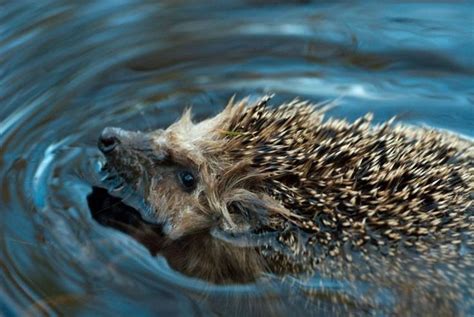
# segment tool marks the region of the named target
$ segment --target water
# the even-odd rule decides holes
[[[192,106],[197,120],[217,113],[234,93],[239,97],[276,93],[276,102],[298,96],[315,101],[339,98],[339,106],[331,111],[332,115],[352,119],[371,110],[378,122],[398,114],[403,122],[445,129],[469,138],[474,137],[474,69],[473,52],[474,4],[468,1],[378,2],[243,1],[207,2],[125,0],[119,1],[79,1],[50,0],[33,2],[8,1],[0,5],[0,313],[7,316],[49,314],[81,315],[96,314],[120,315],[143,314],[181,315],[238,314],[249,312],[303,312],[305,307],[297,297],[290,299],[284,286],[215,286],[174,273],[162,257],[153,258],[143,246],[124,234],[102,226],[92,219],[86,198],[90,191],[97,157],[96,138],[104,126],[145,130],[166,126],[176,120],[186,107]],[[338,289],[345,285],[326,281],[316,281],[317,285]]]

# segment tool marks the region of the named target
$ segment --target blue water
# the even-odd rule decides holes
[[[239,97],[276,93],[275,102],[299,97],[315,101],[338,99],[338,106],[329,114],[352,119],[371,111],[379,122],[396,115],[405,123],[448,130],[468,138],[474,138],[474,3],[467,1],[349,1],[214,1],[208,2],[124,0],[110,1],[77,1],[51,0],[23,2],[10,0],[0,4],[0,316],[49,314],[72,315],[180,315],[303,314],[307,309],[302,298],[280,283],[273,285],[213,286],[172,271],[161,256],[151,257],[144,247],[126,235],[100,225],[93,220],[86,202],[98,154],[95,145],[98,134],[107,125],[136,130],[147,130],[166,126],[176,120],[184,108],[191,106],[197,120],[217,113],[234,93]],[[321,280],[313,283],[337,292],[345,283]],[[310,310],[317,316],[332,309],[324,303]]]

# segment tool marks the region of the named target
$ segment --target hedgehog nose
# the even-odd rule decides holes
[[[98,145],[99,149],[105,154],[109,154],[110,153],[117,147],[120,142],[118,135],[118,129],[114,128],[106,127],[102,132],[99,138]]]

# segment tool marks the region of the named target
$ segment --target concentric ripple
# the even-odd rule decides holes
[[[474,134],[474,73],[472,29],[474,6],[466,2],[351,2],[271,1],[233,1],[217,2],[125,0],[117,1],[81,1],[45,0],[41,1],[10,1],[0,4],[0,315],[77,314],[125,315],[146,314],[180,315],[303,313],[306,308],[302,299],[289,299],[287,288],[276,284],[218,287],[180,275],[169,268],[162,257],[151,257],[147,249],[126,235],[100,225],[92,219],[86,198],[99,179],[100,159],[95,144],[100,131],[106,126],[117,126],[134,130],[149,130],[166,126],[176,120],[184,108],[191,106],[197,119],[217,113],[234,93],[239,97],[276,92],[276,102],[298,96],[316,101],[339,98],[339,105],[331,114],[352,119],[371,110],[378,122],[397,115],[405,122],[445,129],[472,138]],[[309,287],[323,287],[337,292],[345,288],[344,283],[317,280]],[[329,307],[319,306],[321,314]]]

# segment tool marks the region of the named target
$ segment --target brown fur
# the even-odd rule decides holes
[[[236,103],[231,101],[224,111],[215,117],[196,124],[191,121],[189,111],[176,123],[167,129],[148,133],[122,133],[120,149],[106,157],[113,171],[145,199],[150,209],[141,214],[147,221],[164,224],[166,240],[161,251],[173,268],[186,274],[219,283],[252,281],[265,272],[288,274],[316,272],[324,276],[364,279],[382,281],[386,276],[412,278],[411,274],[400,274],[404,265],[423,265],[429,277],[441,272],[472,272],[474,167],[472,143],[434,130],[397,126],[390,122],[372,126],[370,114],[352,123],[336,119],[323,120],[325,109],[296,100],[273,109],[267,106],[268,96],[252,105],[246,99]],[[197,176],[197,187],[191,192],[184,191],[177,180],[176,172],[184,169],[192,171]],[[445,271],[436,271],[440,264],[453,267]],[[454,278],[472,280],[472,276],[459,275]]]

